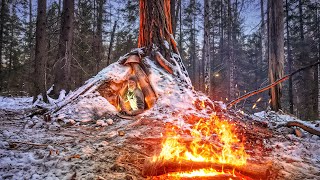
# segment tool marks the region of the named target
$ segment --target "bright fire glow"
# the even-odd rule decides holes
[[[235,134],[235,127],[227,121],[221,120],[213,113],[209,118],[199,118],[196,124],[194,124],[190,131],[183,130],[183,127],[179,127],[171,124],[166,126],[166,133],[163,135],[165,138],[162,143],[162,150],[160,154],[152,158],[152,161],[169,161],[180,162],[184,161],[201,162],[211,162],[214,164],[230,165],[239,166],[246,164],[246,161],[249,156],[246,153],[243,145]],[[230,172],[223,172],[223,169],[216,169],[209,168],[192,171],[193,172],[179,172],[167,174],[167,176],[174,177],[191,177],[214,176],[222,174],[230,174]]]
[[[220,172],[215,170],[216,169],[210,168],[206,169],[203,169],[197,170],[190,172],[183,172],[171,173],[167,175],[170,177],[178,177],[176,176],[183,177],[193,177],[210,176],[215,176],[223,174],[225,174],[224,172]]]

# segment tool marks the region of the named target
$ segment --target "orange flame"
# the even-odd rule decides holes
[[[184,127],[180,127],[172,125],[168,125],[166,129],[165,138],[162,144],[162,150],[160,154],[152,158],[152,161],[165,160],[180,162],[184,160],[199,162],[208,162],[238,166],[246,164],[246,161],[249,156],[245,152],[244,146],[237,137],[234,132],[234,126],[227,121],[221,120],[213,113],[209,118],[202,118],[194,125],[190,131],[183,131]],[[209,167],[208,169],[202,169],[190,172],[180,172],[167,174],[171,177],[189,177],[214,176],[226,173],[222,170],[218,171]]]

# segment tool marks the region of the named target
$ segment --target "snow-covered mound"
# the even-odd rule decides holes
[[[172,75],[162,68],[153,60],[148,56],[143,58],[142,62],[148,69],[148,80],[156,95],[157,101],[153,107],[142,114],[138,117],[149,116],[166,121],[175,122],[183,120],[180,118],[171,114],[183,114],[178,112],[184,112],[184,115],[189,114],[200,114],[203,116],[208,116],[208,107],[212,112],[213,110],[214,103],[202,93],[194,91],[189,78],[187,72],[182,72],[181,67],[178,62],[182,60],[179,55],[172,53],[172,62],[176,62]],[[116,108],[100,95],[97,89],[106,81],[120,82],[128,78],[131,74],[131,70],[130,66],[122,65],[122,63],[129,55],[128,53],[117,61],[101,71],[94,77],[90,79],[81,87],[66,97],[65,100],[57,104],[58,106],[62,106],[67,103],[67,105],[54,114],[54,119],[59,119],[59,117],[63,117],[63,119],[72,119],[79,122],[86,121],[91,118],[92,119],[103,116],[107,114],[113,114],[117,113]],[[204,109],[197,109],[195,103],[199,103],[204,102],[211,104],[211,105]],[[134,52],[140,54],[144,52],[140,49],[135,49],[130,53]],[[221,109],[226,107],[221,103],[215,103],[216,106],[220,106]]]

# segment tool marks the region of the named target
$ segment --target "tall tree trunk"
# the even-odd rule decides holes
[[[211,91],[211,67],[210,48],[210,31],[209,18],[210,14],[209,13],[210,5],[208,1],[209,0],[204,0],[204,37],[203,52],[204,70],[204,91],[208,96]]]
[[[63,3],[63,7],[61,23],[61,27],[59,43],[58,57],[56,62],[54,66],[54,82],[53,95],[56,99],[59,95],[61,90],[65,90],[68,93],[71,88],[71,74],[70,70],[72,57],[73,33],[74,24],[73,26],[74,17],[74,0],[64,0]]]
[[[43,99],[44,102],[48,102],[48,100],[46,90],[46,66],[48,55],[47,48],[47,44],[46,17],[46,0],[45,0],[38,1],[38,3],[37,22],[36,27],[36,42],[35,59],[34,64],[35,68],[34,77],[34,95],[33,102],[37,101],[37,96],[41,93],[42,93]]]
[[[265,14],[264,7],[265,9],[264,0],[261,0],[260,2],[261,8],[260,6],[261,13],[261,32],[261,71],[262,73],[265,67],[266,69],[266,66],[268,62],[267,49],[267,45],[268,43],[266,35],[267,33],[267,29],[265,17]]]
[[[96,22],[97,20],[96,27],[96,32],[94,36],[95,37],[94,46],[94,54],[96,61],[96,73],[98,73],[101,67],[100,67],[102,59],[103,59],[103,48],[102,37],[103,19],[104,6],[105,0],[98,0],[97,6],[97,15]]]
[[[221,4],[220,11],[220,38],[221,36],[220,43],[220,48],[219,46],[220,52],[220,63],[223,63],[224,59],[224,6],[223,2],[225,1],[221,0],[220,3]]]
[[[320,59],[320,20],[319,15],[320,17],[319,9],[320,11],[320,5],[319,5],[320,3],[317,3],[317,13],[316,15],[317,19],[316,24],[317,22],[317,28],[318,44],[318,62]],[[317,72],[318,78],[317,76],[318,83],[317,81],[318,87],[318,92],[317,96],[318,94],[317,102],[318,110],[317,108],[318,114],[318,118],[320,118],[320,64],[318,64],[317,68],[318,74]]]
[[[158,48],[157,52],[158,50],[163,56],[172,66],[177,66],[175,71],[172,73],[176,76],[183,82],[184,82],[191,87],[191,83],[187,72],[184,66],[180,57],[173,56],[173,53],[179,55],[177,47],[172,35],[172,27],[170,11],[170,0],[162,0],[154,1],[144,0],[140,0],[140,27],[139,32],[138,47],[145,47],[146,54],[153,56],[151,52],[155,51],[154,46],[155,44]]]
[[[173,25],[172,29],[173,27],[173,32],[174,38],[176,34],[176,30],[178,19],[179,13],[180,15],[182,10],[181,7],[181,0],[178,0],[178,1],[175,12],[175,16]],[[181,25],[181,22],[180,23]]]
[[[112,30],[110,42],[108,52],[107,60],[107,64],[108,66],[111,62],[111,58],[110,60],[111,53],[113,46],[115,33],[117,25],[117,21],[114,22],[113,30]]]
[[[175,16],[176,12],[175,14],[176,8],[175,9],[176,5],[175,7],[176,3],[176,0],[170,0],[170,9],[171,13],[170,11],[171,17],[171,21],[172,25],[171,25],[172,27],[173,35],[175,35],[175,30],[176,26],[175,22],[176,24],[175,19],[176,19]]]
[[[316,98],[312,93],[313,90],[315,85],[314,80],[313,71],[311,68],[301,72],[301,79],[299,79],[299,95],[300,103],[298,104],[299,110],[300,108],[299,117],[302,119],[312,119],[316,118],[316,109],[313,109],[313,102],[314,98]],[[302,67],[311,63],[309,55],[308,48],[306,48],[310,45],[306,43],[304,34],[303,5],[303,1],[299,0],[298,8],[299,10],[299,25],[300,39],[300,43],[299,62],[300,66]]]
[[[191,69],[190,67],[191,72],[190,72],[194,85],[195,88],[201,90],[205,89],[204,88],[204,61],[201,61],[200,66],[201,67],[197,68],[197,59],[198,59],[196,55],[196,19],[196,15],[197,14],[193,13],[193,17],[191,35]],[[195,8],[196,4],[196,1],[194,0],[189,1],[192,3],[192,7]],[[197,70],[198,68],[200,73],[201,72],[200,76],[197,75]]]
[[[274,83],[277,80],[283,77],[284,61],[284,36],[283,32],[284,28],[283,19],[283,2],[278,0],[269,0],[268,7],[269,8],[268,13],[268,42],[269,64],[269,79],[270,83]],[[277,111],[281,108],[281,104],[280,100],[281,96],[281,84],[271,88],[270,94],[271,96],[271,110]]]
[[[13,48],[14,42],[13,44],[14,34],[14,23],[12,19],[11,21],[10,32],[10,36],[11,40],[10,38],[9,53],[9,59],[8,76],[9,78],[7,88],[10,89],[12,82],[13,81],[11,77],[13,66]],[[11,5],[11,12],[12,12],[11,16],[13,16],[15,13],[15,7],[12,3]]]
[[[209,70],[210,74],[210,82],[209,97],[212,98],[213,98],[214,92],[214,78],[212,76],[212,70],[215,66],[216,57],[215,50],[215,40],[216,36],[215,31],[217,23],[217,18],[216,20],[217,14],[215,14],[220,11],[215,8],[212,8],[216,6],[216,2],[214,1],[212,1],[210,6],[211,8],[212,9],[211,22],[211,40],[210,42],[211,46],[210,48],[211,66]]]
[[[179,37],[180,35],[179,42],[179,48],[182,49],[182,5],[181,0],[179,0],[180,2],[179,10],[180,8],[179,17]]]
[[[0,78],[1,76],[0,81],[0,91],[2,90],[3,86],[3,79],[4,75],[2,71],[3,71],[2,68],[2,58],[3,42],[3,37],[4,23],[5,17],[4,19],[5,14],[5,10],[6,2],[7,1],[3,0],[1,2],[1,17],[3,18],[0,18]]]
[[[292,71],[292,57],[291,50],[290,39],[289,22],[289,7],[288,0],[286,0],[286,27],[287,35],[286,33],[287,41],[287,50],[288,66],[288,70],[290,74]],[[289,96],[289,110],[292,115],[293,113],[293,92],[292,85],[293,85],[292,81],[292,77],[290,75],[289,80],[288,94]]]
[[[32,0],[29,0],[29,30],[28,34],[29,32],[28,47],[29,55],[29,59],[30,65],[33,59],[34,59],[32,45],[33,28],[32,15],[33,17],[32,10]],[[30,78],[31,76],[32,78],[32,69],[30,66],[27,71],[27,72]],[[30,87],[29,92],[33,92]]]
[[[227,99],[234,99],[233,97],[235,92],[233,87],[234,87],[235,84],[234,79],[233,68],[234,64],[232,56],[233,50],[233,45],[231,45],[232,33],[232,21],[231,0],[228,0],[227,3],[227,15],[228,18],[227,23],[227,40],[228,48],[227,54],[228,74],[228,80],[229,85],[227,97],[229,98]]]

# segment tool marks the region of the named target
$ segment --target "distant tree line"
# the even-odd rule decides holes
[[[171,8],[171,19],[174,36],[177,42],[180,53],[195,88],[209,95],[212,99],[228,102],[250,91],[261,88],[276,80],[285,74],[320,60],[320,2],[308,0],[285,0],[281,1],[271,0],[170,0]],[[46,91],[54,84],[49,96],[56,99],[62,90],[68,92],[82,85],[87,80],[109,64],[115,62],[118,58],[137,46],[139,26],[139,0],[57,0],[47,1],[19,0],[2,0],[0,8],[1,17],[0,22],[0,91],[2,95],[25,95],[34,96],[35,101],[40,93],[44,101],[48,101]],[[252,112],[264,110],[271,105],[276,109],[280,108],[303,119],[314,119],[319,118],[320,98],[319,86],[320,80],[319,67],[313,67],[296,75],[280,85],[271,90],[249,98],[237,104],[236,108]],[[244,27],[244,15],[250,3],[260,14],[261,22],[248,34]],[[270,95],[275,99],[271,100]]]

